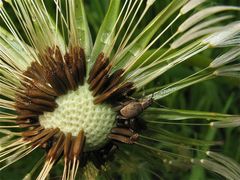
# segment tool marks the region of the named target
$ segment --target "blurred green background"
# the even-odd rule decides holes
[[[168,107],[174,108],[221,112],[226,113],[239,114],[240,110],[239,103],[240,105],[240,93],[239,80],[235,79],[217,78],[219,79],[198,84],[174,94],[164,99],[161,103]],[[236,160],[236,161],[240,162],[240,129],[238,128],[218,129],[220,130],[209,129],[206,127],[189,127],[186,126],[182,127],[178,127],[184,136],[193,135],[197,138],[209,140],[215,139],[224,141],[224,145],[220,147],[217,147],[216,151],[220,151]],[[154,85],[168,82],[172,82],[182,78],[204,67],[206,63],[203,61],[206,59],[210,59],[221,53],[217,50],[209,50],[202,55],[203,62],[199,62],[193,60],[191,63],[185,63],[173,69],[157,80],[148,86],[154,86]],[[17,180],[22,179],[26,173],[30,171],[32,167],[43,154],[44,152],[40,151],[36,151],[32,154],[12,165],[0,174],[0,180]],[[108,6],[109,0],[85,0],[85,6],[93,38],[95,38]],[[184,172],[179,172],[178,170],[165,172],[164,179],[188,179],[195,180],[216,179],[220,179],[222,178],[207,172],[203,171],[202,168],[196,167],[190,171]],[[148,13],[141,25],[143,27],[164,7],[171,1],[167,0],[157,0],[154,7],[151,9],[151,13]],[[212,4],[233,5],[240,6],[240,0],[209,0],[208,3]],[[61,170],[56,169],[51,175],[50,179],[58,179],[57,175],[61,174]],[[46,3],[50,11],[53,6],[52,1],[47,0]],[[236,19],[240,19],[240,14],[236,14]],[[52,13],[55,12],[53,8]]]

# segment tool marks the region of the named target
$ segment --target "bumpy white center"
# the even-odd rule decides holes
[[[115,114],[112,109],[108,106],[103,104],[95,105],[93,102],[93,97],[91,93],[88,89],[88,85],[84,85],[79,87],[76,91],[70,91],[65,95],[61,96],[55,100],[59,106],[52,112],[46,112],[42,115],[39,118],[40,123],[43,127],[48,128],[58,128],[66,134],[71,132],[73,136],[77,136],[80,130],[83,129],[86,137],[85,149],[90,150],[95,149],[107,142],[107,134],[109,133],[115,122]]]

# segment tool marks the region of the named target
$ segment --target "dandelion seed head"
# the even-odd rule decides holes
[[[71,132],[73,136],[77,136],[78,132],[82,129],[84,130],[86,138],[86,148],[95,149],[100,146],[107,142],[107,135],[111,129],[114,125],[115,119],[115,112],[109,107],[103,104],[99,104],[95,105],[93,102],[94,98],[89,90],[87,85],[81,86],[75,91],[70,92],[67,94],[59,97],[56,101],[59,106],[52,112],[47,112],[40,116],[39,119],[41,125],[46,128],[58,128],[66,134]]]
[[[6,135],[0,139],[0,171],[37,149],[43,149],[47,153],[24,179],[31,179],[38,167],[43,166],[37,179],[46,179],[53,166],[59,161],[64,163],[62,179],[75,179],[79,173],[88,174],[86,179],[93,179],[99,174],[97,169],[107,171],[113,167],[106,163],[113,160],[113,155],[118,148],[122,150],[118,159],[123,160],[118,162],[122,166],[133,163],[131,159],[140,159],[143,163],[138,168],[143,168],[148,162],[143,158],[153,159],[161,162],[165,165],[184,163],[206,164],[208,158],[203,160],[193,159],[199,145],[206,146],[205,141],[184,137],[164,128],[161,124],[176,125],[210,125],[201,123],[168,122],[173,116],[175,120],[182,120],[187,117],[200,118],[207,120],[212,119],[213,115],[165,108],[159,108],[156,101],[181,89],[202,81],[210,79],[217,73],[223,74],[227,70],[217,69],[213,72],[201,71],[183,79],[152,90],[148,88],[148,84],[172,68],[211,47],[234,44],[239,39],[238,34],[240,27],[235,23],[226,27],[214,25],[230,17],[226,15],[218,18],[214,14],[240,9],[235,7],[223,6],[210,7],[193,13],[189,18],[176,28],[176,32],[157,48],[159,41],[173,29],[180,18],[207,0],[173,0],[144,27],[140,27],[144,18],[156,0],[127,1],[115,0],[110,1],[109,8],[93,45],[83,1],[64,1],[54,0],[56,12],[55,16],[48,12],[47,1],[0,0],[0,16],[8,29],[0,28],[0,96],[0,107],[5,110],[0,113],[0,132]],[[18,23],[14,22],[7,8],[13,8]],[[12,5],[5,9],[2,4],[6,2]],[[121,149],[121,143],[129,147]],[[140,92],[146,87],[147,94]],[[149,52],[150,57],[143,57]],[[148,168],[150,173],[155,169]],[[131,171],[135,171],[135,164]],[[139,93],[145,96],[140,98]],[[209,141],[208,145],[215,144]],[[77,172],[80,166],[82,171]],[[210,126],[217,125],[212,122]],[[155,107],[150,107],[156,102]],[[216,17],[210,20],[210,16]]]

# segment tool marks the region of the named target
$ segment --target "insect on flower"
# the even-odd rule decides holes
[[[119,112],[121,117],[120,118],[126,119],[130,119],[136,117],[146,109],[152,104],[152,99],[146,99],[148,100],[136,101],[129,101],[125,103],[118,108],[120,108]]]
[[[231,179],[238,179],[240,176],[237,165],[233,167],[223,166],[231,161],[216,153],[208,151],[206,159],[199,160],[190,154],[194,152],[203,153],[194,146],[216,145],[216,142],[208,142],[185,137],[176,136],[171,130],[163,129],[160,116],[167,117],[179,111],[173,109],[153,107],[153,101],[157,101],[179,90],[194,84],[220,76],[228,76],[231,71],[238,73],[239,69],[226,65],[239,56],[239,39],[240,25],[238,21],[227,24],[226,20],[232,19],[231,15],[225,14],[234,11],[239,11],[240,7],[226,6],[203,7],[206,0],[172,0],[146,27],[141,27],[141,23],[154,5],[155,0],[110,0],[108,10],[99,30],[96,38],[93,42],[89,28],[83,0],[54,0],[47,2],[40,0],[0,0],[0,16],[1,20],[0,35],[0,133],[4,134],[0,142],[0,171],[35,151],[39,149],[44,149],[45,155],[24,178],[46,179],[54,166],[63,165],[61,178],[74,180],[78,176],[84,176],[88,179],[92,179],[104,172],[107,178],[112,163],[120,163],[121,167],[127,164],[123,160],[131,153],[130,158],[135,155],[144,159],[150,166],[145,170],[149,177],[160,176],[152,171],[157,168],[151,166],[151,157],[160,163],[169,162],[181,162],[190,166],[197,164]],[[231,58],[217,58],[205,69],[181,80],[156,88],[146,90],[146,95],[138,99],[144,87],[172,68],[207,49],[226,46],[235,47],[222,56]],[[236,116],[232,115],[204,113],[199,116],[190,111],[184,111],[179,117],[189,114],[194,118],[210,119],[214,121],[207,124],[213,127],[236,126]],[[180,18],[186,19],[167,40],[151,52],[149,51]],[[141,149],[144,154],[131,152],[136,149]],[[51,8],[47,7],[49,2],[55,5]],[[223,117],[228,119],[228,124],[223,122]],[[212,168],[217,164],[219,169]],[[200,10],[193,11],[198,6]],[[55,10],[54,16],[50,13]],[[36,170],[40,169],[39,175]]]

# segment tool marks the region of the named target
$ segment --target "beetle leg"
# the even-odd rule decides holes
[[[130,137],[134,135],[134,132],[129,129],[123,128],[115,128],[117,127],[111,129],[111,133],[116,134],[122,135]]]
[[[108,138],[122,142],[128,144],[134,144],[134,142],[138,140],[139,136],[138,133],[134,133],[132,130],[123,128],[114,128],[110,131],[112,132],[108,135]]]
[[[148,107],[152,105],[153,101],[153,98],[149,98],[151,99],[147,99],[143,100],[140,102],[144,110],[148,108]]]
[[[130,137],[130,139],[132,142],[136,142],[139,138],[139,135],[140,134],[136,133]]]
[[[133,144],[134,142],[128,137],[121,135],[113,134],[109,134],[108,137],[109,138],[113,140],[114,140],[127,144]]]

